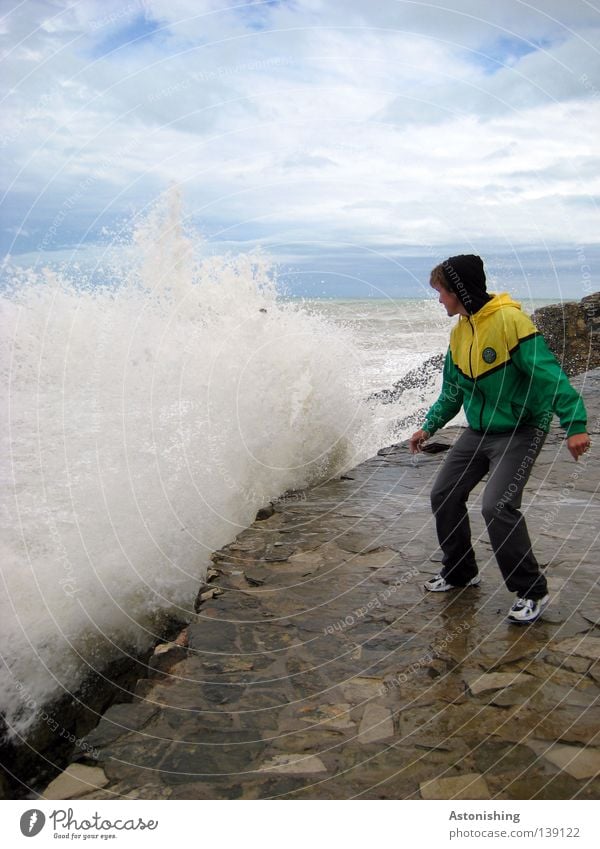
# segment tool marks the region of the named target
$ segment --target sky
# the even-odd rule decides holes
[[[94,257],[171,185],[180,185],[187,223],[198,229],[206,252],[245,251],[261,246],[274,257],[294,292],[329,296],[414,295],[431,267],[452,253],[481,253],[494,278],[509,277],[515,290],[542,297],[558,292],[578,298],[599,288],[600,246],[600,4],[581,0],[268,0],[248,3],[218,0],[64,0],[1,0],[0,39],[2,88],[0,253],[32,262],[45,255]]]

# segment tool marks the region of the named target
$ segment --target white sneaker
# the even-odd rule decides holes
[[[431,592],[444,592],[457,589],[464,589],[465,587],[450,584],[445,578],[440,575],[438,575],[424,583],[424,588]],[[481,581],[481,576],[478,574],[468,582],[465,586],[470,587],[478,586]]]
[[[520,624],[528,624],[537,620],[543,611],[548,605],[550,597],[547,593],[543,598],[535,600],[517,597],[508,614],[508,619],[511,623]]]

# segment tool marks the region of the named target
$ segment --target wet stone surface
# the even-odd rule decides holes
[[[439,552],[428,501],[431,484],[445,457],[443,452],[412,459],[405,446],[391,446],[338,480],[280,499],[231,544],[213,555],[213,566],[199,595],[198,614],[175,645],[159,647],[148,678],[138,682],[134,703],[112,706],[89,736],[77,760],[81,766],[100,768],[81,792],[64,778],[69,798],[227,799],[296,798],[346,799],[355,798],[438,799],[598,798],[600,790],[600,596],[595,539],[600,522],[597,448],[575,465],[557,428],[553,429],[536,466],[523,505],[536,551],[548,577],[553,600],[542,620],[522,629],[505,621],[512,599],[502,583],[480,515],[481,486],[473,494],[470,506],[474,544],[483,578],[481,587],[444,594],[426,594],[422,583],[439,570]],[[595,371],[581,378],[593,432],[600,430],[600,375]],[[434,440],[451,444],[461,431],[449,427]]]

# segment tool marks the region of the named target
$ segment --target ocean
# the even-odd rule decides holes
[[[110,661],[139,653],[159,638],[167,616],[187,619],[213,551],[230,541],[254,520],[257,509],[287,490],[304,488],[350,469],[384,446],[408,436],[439,389],[440,375],[435,370],[391,404],[373,397],[446,348],[451,321],[436,300],[295,300],[282,297],[273,268],[262,255],[196,259],[193,235],[184,232],[173,209],[155,211],[133,233],[128,262],[122,269],[96,268],[93,279],[71,263],[63,270],[16,269],[2,296],[3,435],[0,630],[0,707],[11,736],[26,736],[52,700],[77,689],[91,671],[100,671]]]

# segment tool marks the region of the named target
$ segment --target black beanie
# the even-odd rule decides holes
[[[449,258],[442,263],[443,273],[449,289],[456,294],[469,314],[474,314],[486,304],[491,298],[486,289],[486,277],[482,259],[476,255],[457,255]]]

